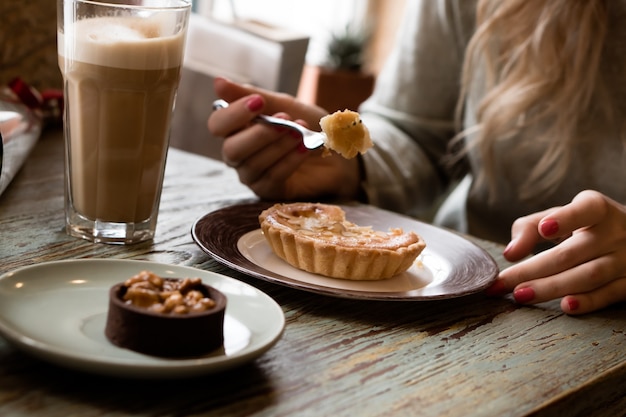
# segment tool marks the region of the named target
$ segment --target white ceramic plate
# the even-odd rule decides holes
[[[279,305],[266,294],[247,284],[222,275],[194,268],[143,261],[104,259],[90,259],[52,262],[21,268],[0,276],[0,333],[19,348],[49,362],[83,371],[107,375],[144,378],[169,378],[194,376],[218,371],[237,366],[258,357],[272,347],[282,335],[285,323],[284,315]],[[204,283],[213,286],[225,294],[227,298],[224,331],[224,348],[201,357],[186,359],[166,359],[145,355],[115,346],[108,341],[104,334],[108,304],[108,293],[111,286],[142,270],[149,270],[164,277],[200,277]]]
[[[356,280],[336,279],[304,271],[294,267],[275,255],[268,244],[260,228],[241,236],[237,243],[237,250],[251,262],[271,272],[280,276],[288,277],[311,287],[330,288],[339,293],[354,292],[381,295],[399,293],[405,294],[409,293],[414,297],[418,295],[425,297],[437,294],[437,288],[450,276],[451,270],[449,263],[444,259],[431,251],[425,250],[414,264],[405,272],[391,279],[381,280]]]

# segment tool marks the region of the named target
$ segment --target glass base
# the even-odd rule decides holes
[[[106,222],[97,220],[93,221],[76,214],[72,216],[68,216],[66,223],[66,231],[69,235],[87,240],[96,243],[115,244],[122,245],[133,244],[150,240],[154,238],[155,230],[156,220],[149,220],[139,223],[126,223]]]

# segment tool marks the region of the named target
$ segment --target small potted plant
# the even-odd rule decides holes
[[[356,110],[363,101],[371,95],[375,81],[375,76],[366,69],[366,54],[370,39],[369,32],[364,29],[355,29],[349,23],[342,32],[332,33],[327,49],[326,59],[322,65],[307,68],[303,76],[309,90],[309,100],[331,112],[348,109]]]

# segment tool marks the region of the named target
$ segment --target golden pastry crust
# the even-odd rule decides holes
[[[327,150],[333,150],[348,159],[354,158],[359,153],[364,154],[373,144],[368,129],[363,123],[358,113],[350,110],[343,110],[323,117],[320,121],[320,125],[327,138],[326,139],[324,145]]]
[[[339,206],[316,203],[290,203],[288,204],[277,204],[263,211],[259,217],[261,228],[271,248],[275,254],[297,268],[310,272],[336,278],[355,280],[378,280],[390,278],[407,270],[426,246],[423,240],[413,232],[405,232],[397,228],[384,232],[374,230],[370,227],[357,225],[346,220],[345,213]]]

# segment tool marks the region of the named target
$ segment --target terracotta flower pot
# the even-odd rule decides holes
[[[329,69],[317,66],[305,66],[301,79],[299,98],[305,101],[311,102],[316,104],[331,112],[348,109],[357,111],[360,104],[371,95],[375,82],[375,78],[373,74],[356,71],[338,70]]]

